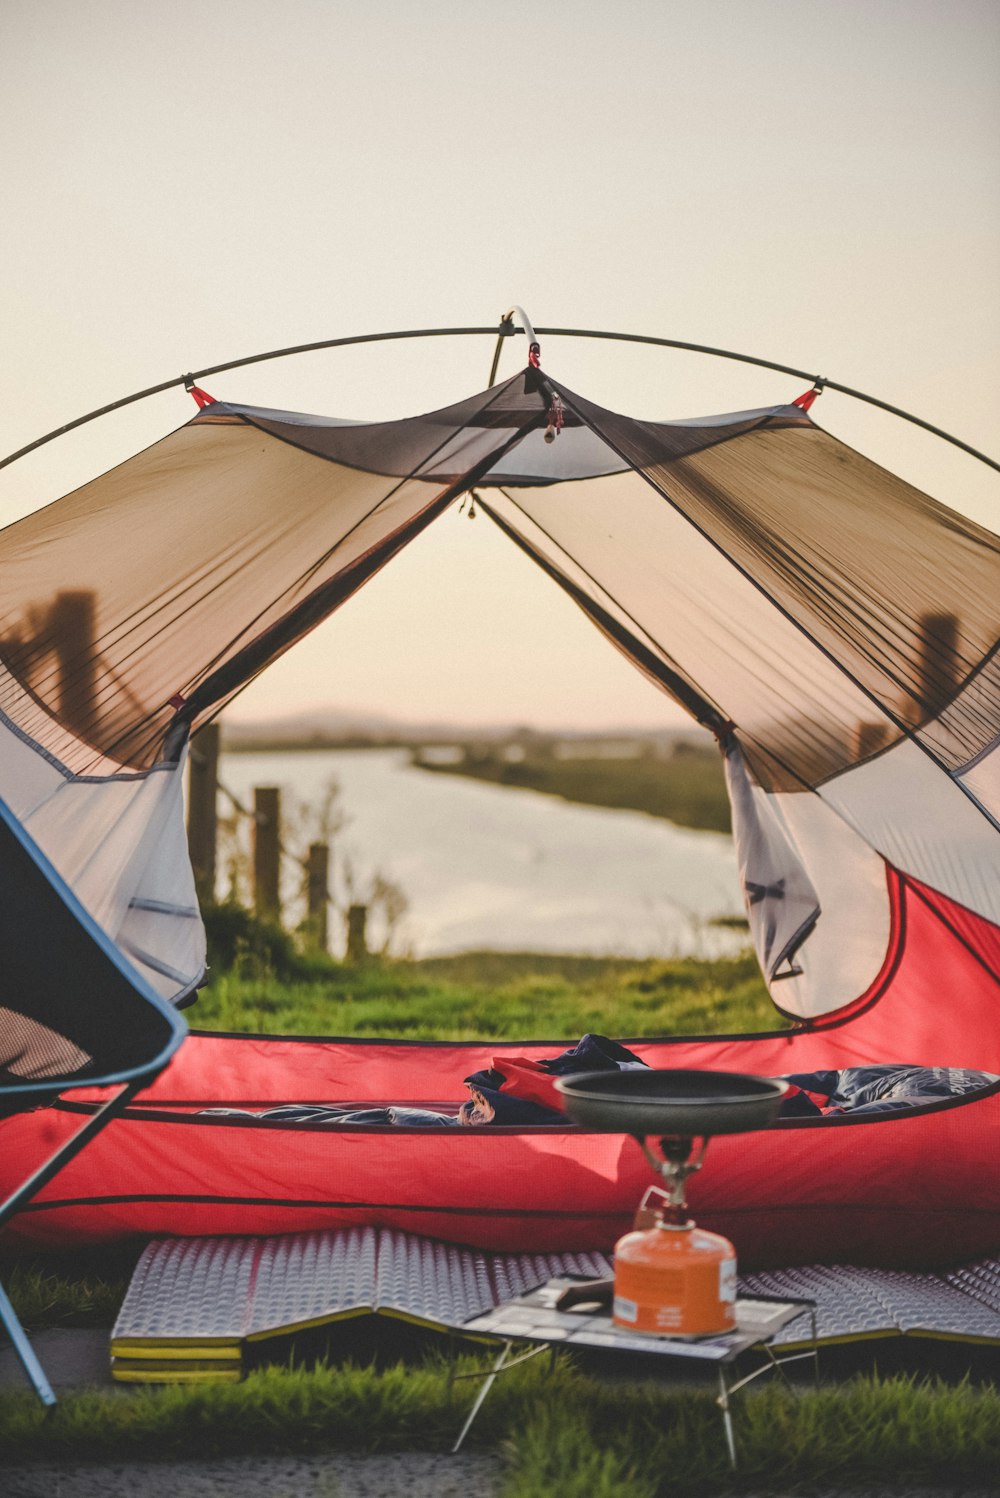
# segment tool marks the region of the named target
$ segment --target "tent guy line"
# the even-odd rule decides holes
[[[178,386],[190,390],[195,381],[254,364],[327,349],[372,343],[438,337],[497,336],[497,344],[489,385],[494,383],[503,338],[520,335],[526,329],[515,327],[508,312],[497,327],[477,326],[400,330],[347,336],[286,347],[220,363],[168,379],[88,412],[29,443],[0,460],[0,470],[63,435],[105,415]],[[541,336],[596,339],[675,349],[741,362],[811,381],[816,393],[829,389],[866,403],[917,426],[1000,472],[1000,462],[946,431],[901,408],[832,379],[768,359],[716,347],[655,336],[599,330],[550,327],[531,330]]]

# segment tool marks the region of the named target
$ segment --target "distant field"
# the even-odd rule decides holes
[[[277,734],[265,728],[250,730],[226,730],[225,745],[228,753],[396,748],[409,750],[413,764],[429,773],[461,775],[493,783],[531,789],[581,804],[644,812],[692,829],[731,832],[731,821],[721,756],[705,734],[694,738],[675,733],[635,732],[612,741],[595,734],[560,737],[527,730],[473,739],[467,733],[444,730],[440,735],[418,739],[397,729],[382,736],[374,732]],[[443,756],[434,752],[446,744]]]
[[[522,759],[511,762],[492,750],[476,753],[470,750],[456,763],[430,764],[416,757],[414,762],[430,773],[460,774],[485,781],[535,790],[584,804],[641,811],[693,829],[731,832],[730,811],[720,756],[714,750],[680,746],[669,758],[651,754],[626,757],[561,757],[528,751]]]

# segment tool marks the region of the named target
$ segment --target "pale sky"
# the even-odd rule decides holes
[[[91,409],[186,371],[294,343],[392,329],[493,323],[514,302],[536,323],[644,333],[721,346],[823,373],[911,411],[997,457],[1000,446],[1000,9],[993,0],[841,0],[828,6],[740,0],[485,5],[479,0],[284,1],[0,0],[2,184],[2,454]],[[327,705],[399,716],[598,727],[679,722],[678,711],[626,665],[552,585],[482,518],[474,522],[449,513],[331,621],[265,674],[228,712],[246,720]],[[491,338],[341,350],[267,363],[204,381],[218,398],[370,420],[442,406],[487,384]],[[772,404],[801,393],[802,381],[702,356],[543,339],[543,366],[586,396],[632,414],[673,418]],[[62,438],[0,473],[0,516],[6,522],[46,503],[187,420],[194,406],[179,388]],[[1000,529],[1000,481],[983,466],[890,418],[829,392],[812,410],[819,423],[956,508]],[[524,361],[522,340],[505,349],[501,376]]]

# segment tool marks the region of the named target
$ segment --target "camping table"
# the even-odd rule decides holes
[[[592,1349],[614,1356],[642,1354],[684,1363],[708,1363],[717,1367],[719,1390],[718,1399],[731,1466],[736,1469],[737,1458],[730,1406],[731,1395],[765,1372],[779,1369],[786,1363],[812,1357],[818,1380],[816,1303],[807,1299],[785,1300],[762,1297],[736,1300],[736,1330],[720,1335],[689,1340],[678,1337],[642,1335],[614,1326],[609,1310],[556,1310],[556,1302],[564,1290],[580,1283],[577,1279],[557,1278],[462,1324],[461,1333],[503,1340],[503,1346],[491,1371],[483,1376],[485,1380],[451,1452],[458,1452],[498,1374],[547,1350],[554,1351],[561,1346]],[[777,1355],[770,1344],[784,1326],[806,1314],[811,1318],[810,1349]],[[765,1362],[745,1375],[733,1379],[739,1357],[750,1350],[765,1354]],[[511,1353],[517,1343],[538,1344],[512,1358]]]

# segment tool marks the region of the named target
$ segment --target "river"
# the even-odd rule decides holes
[[[582,806],[528,790],[493,785],[412,767],[406,751],[389,749],[222,754],[219,781],[249,807],[255,785],[282,787],[283,843],[302,856],[311,840],[323,840],[320,811],[330,785],[337,787],[334,809],[343,824],[331,837],[332,891],[339,905],[370,902],[375,878],[391,882],[405,897],[406,909],[392,925],[392,951],[421,957],[481,949],[631,956],[714,956],[745,946],[746,934],[711,925],[712,919],[743,915],[733,845],[728,835],[685,829],[643,813]],[[282,891],[287,920],[297,918],[300,876],[292,860],[285,860]],[[378,945],[387,935],[377,899],[371,915],[373,941]],[[243,879],[248,858],[230,853],[219,861],[238,866]],[[335,952],[343,942],[335,919],[330,938]],[[230,876],[221,868],[220,889]]]

